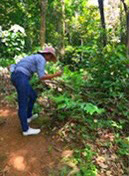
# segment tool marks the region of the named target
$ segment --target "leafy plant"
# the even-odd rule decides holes
[[[85,115],[88,114],[92,115],[96,113],[96,114],[100,114],[104,112],[104,109],[100,108],[99,108],[95,105],[94,105],[91,103],[86,103],[81,100],[80,97],[76,96],[73,98],[69,96],[66,94],[61,94],[63,95],[53,96],[49,96],[56,104],[57,105],[57,109],[59,112],[63,112],[63,111],[67,113],[67,112],[71,112],[71,116],[73,116],[77,114],[78,113],[79,113],[81,117],[80,118]]]
[[[12,104],[15,104],[16,102],[16,96],[17,96],[16,92],[12,92],[14,93],[9,94],[11,95],[5,96],[5,100]]]
[[[38,113],[39,114],[42,110],[42,108],[40,104],[36,103],[35,104],[33,110],[34,113]]]
[[[94,165],[92,160],[94,155],[96,154],[91,150],[90,146],[86,145],[88,146],[84,146],[86,147],[82,149],[77,149],[79,150],[76,149],[73,154],[73,157],[69,158],[67,162],[70,161],[72,164],[72,162],[76,165],[78,169],[74,174],[76,176],[96,176],[97,174],[97,170],[95,165]]]
[[[6,30],[2,30],[2,28],[0,28],[1,35],[0,38],[1,47],[0,52],[0,58],[7,58],[5,59],[9,58],[13,59],[14,56],[18,55],[23,52],[24,49],[25,39],[26,34],[25,33],[24,28],[16,24],[12,26],[11,25],[10,29]]]
[[[117,143],[119,147],[117,152],[119,152],[117,153],[123,156],[129,156],[129,138],[128,137],[123,139],[121,138],[116,139],[116,143]]]

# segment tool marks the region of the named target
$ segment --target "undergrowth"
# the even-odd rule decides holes
[[[48,127],[53,135],[57,135],[60,140],[66,141],[68,146],[73,150],[73,154],[65,160],[64,164],[58,172],[59,176],[71,175],[78,176],[97,176],[97,174],[104,174],[107,176],[111,176],[115,175],[114,170],[115,166],[118,170],[119,174],[115,174],[121,176],[122,174],[129,175],[128,165],[129,167],[129,132],[128,128],[129,122],[129,110],[128,91],[129,81],[128,70],[126,66],[127,61],[124,55],[124,47],[120,46],[114,47],[108,46],[104,48],[103,52],[100,52],[92,50],[92,52],[89,51],[90,59],[86,57],[87,55],[87,50],[85,50],[85,60],[82,61],[81,65],[72,68],[68,65],[64,67],[64,72],[62,77],[55,80],[46,81],[39,84],[37,77],[35,75],[31,81],[32,86],[38,91],[39,97],[33,111],[39,113],[41,118],[47,114],[46,122],[44,121],[39,122],[43,128]],[[47,70],[49,73],[53,73],[58,69],[62,69],[63,64],[59,62],[54,65],[48,63]],[[7,100],[14,102],[17,94],[13,94],[6,97]],[[68,162],[73,163],[73,165],[69,165]],[[54,172],[49,174],[54,176]]]

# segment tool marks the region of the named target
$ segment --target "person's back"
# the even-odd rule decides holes
[[[44,74],[44,69],[46,62],[45,58],[40,54],[34,54],[30,56],[27,56],[19,61],[16,65],[15,71],[20,71],[27,75],[27,76],[31,77],[33,74],[33,73],[37,72],[37,73],[39,77],[39,78],[43,76]]]
[[[10,72],[16,71],[14,72],[19,71],[23,73],[29,77],[30,79],[32,76],[34,72],[35,74],[35,71],[38,75],[40,79],[45,73],[44,71],[46,62],[45,58],[40,54],[32,54],[34,55],[27,56],[21,59],[17,64],[13,64],[10,68],[10,70],[13,70]]]

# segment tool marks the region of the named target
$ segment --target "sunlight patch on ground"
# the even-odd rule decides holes
[[[67,158],[72,157],[73,153],[73,150],[65,150],[64,152],[63,150],[62,156],[63,158]]]
[[[8,163],[10,167],[11,168],[21,172],[30,172],[30,168],[33,166],[34,168],[36,163],[37,165],[37,158],[34,156],[30,155],[30,157],[28,157],[28,150],[21,150],[14,152],[10,154],[9,158]],[[38,176],[37,174],[36,176]]]
[[[13,164],[14,168],[20,171],[20,170],[23,171],[25,170],[26,166],[25,161],[23,156],[18,156],[14,159]]]
[[[26,165],[25,158],[22,156],[16,156],[12,158],[11,157],[10,164],[11,165],[16,169],[19,171],[25,171],[27,166]]]
[[[10,112],[9,110],[1,109],[0,110],[0,117],[9,117],[7,116],[11,113]]]
[[[29,170],[28,169],[28,164],[26,158],[27,151],[23,150],[25,151],[21,150],[23,151],[17,152],[14,153],[14,152],[10,154],[9,159],[9,163],[8,161],[9,166],[17,170],[18,171],[23,171],[21,172]]]

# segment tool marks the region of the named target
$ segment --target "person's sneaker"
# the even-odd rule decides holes
[[[40,129],[35,129],[29,127],[29,128],[27,131],[23,132],[23,134],[24,136],[35,135],[39,134],[41,131]]]
[[[29,119],[28,117],[27,121],[29,123],[33,120],[37,118],[38,118],[38,114],[36,114],[32,115]]]

